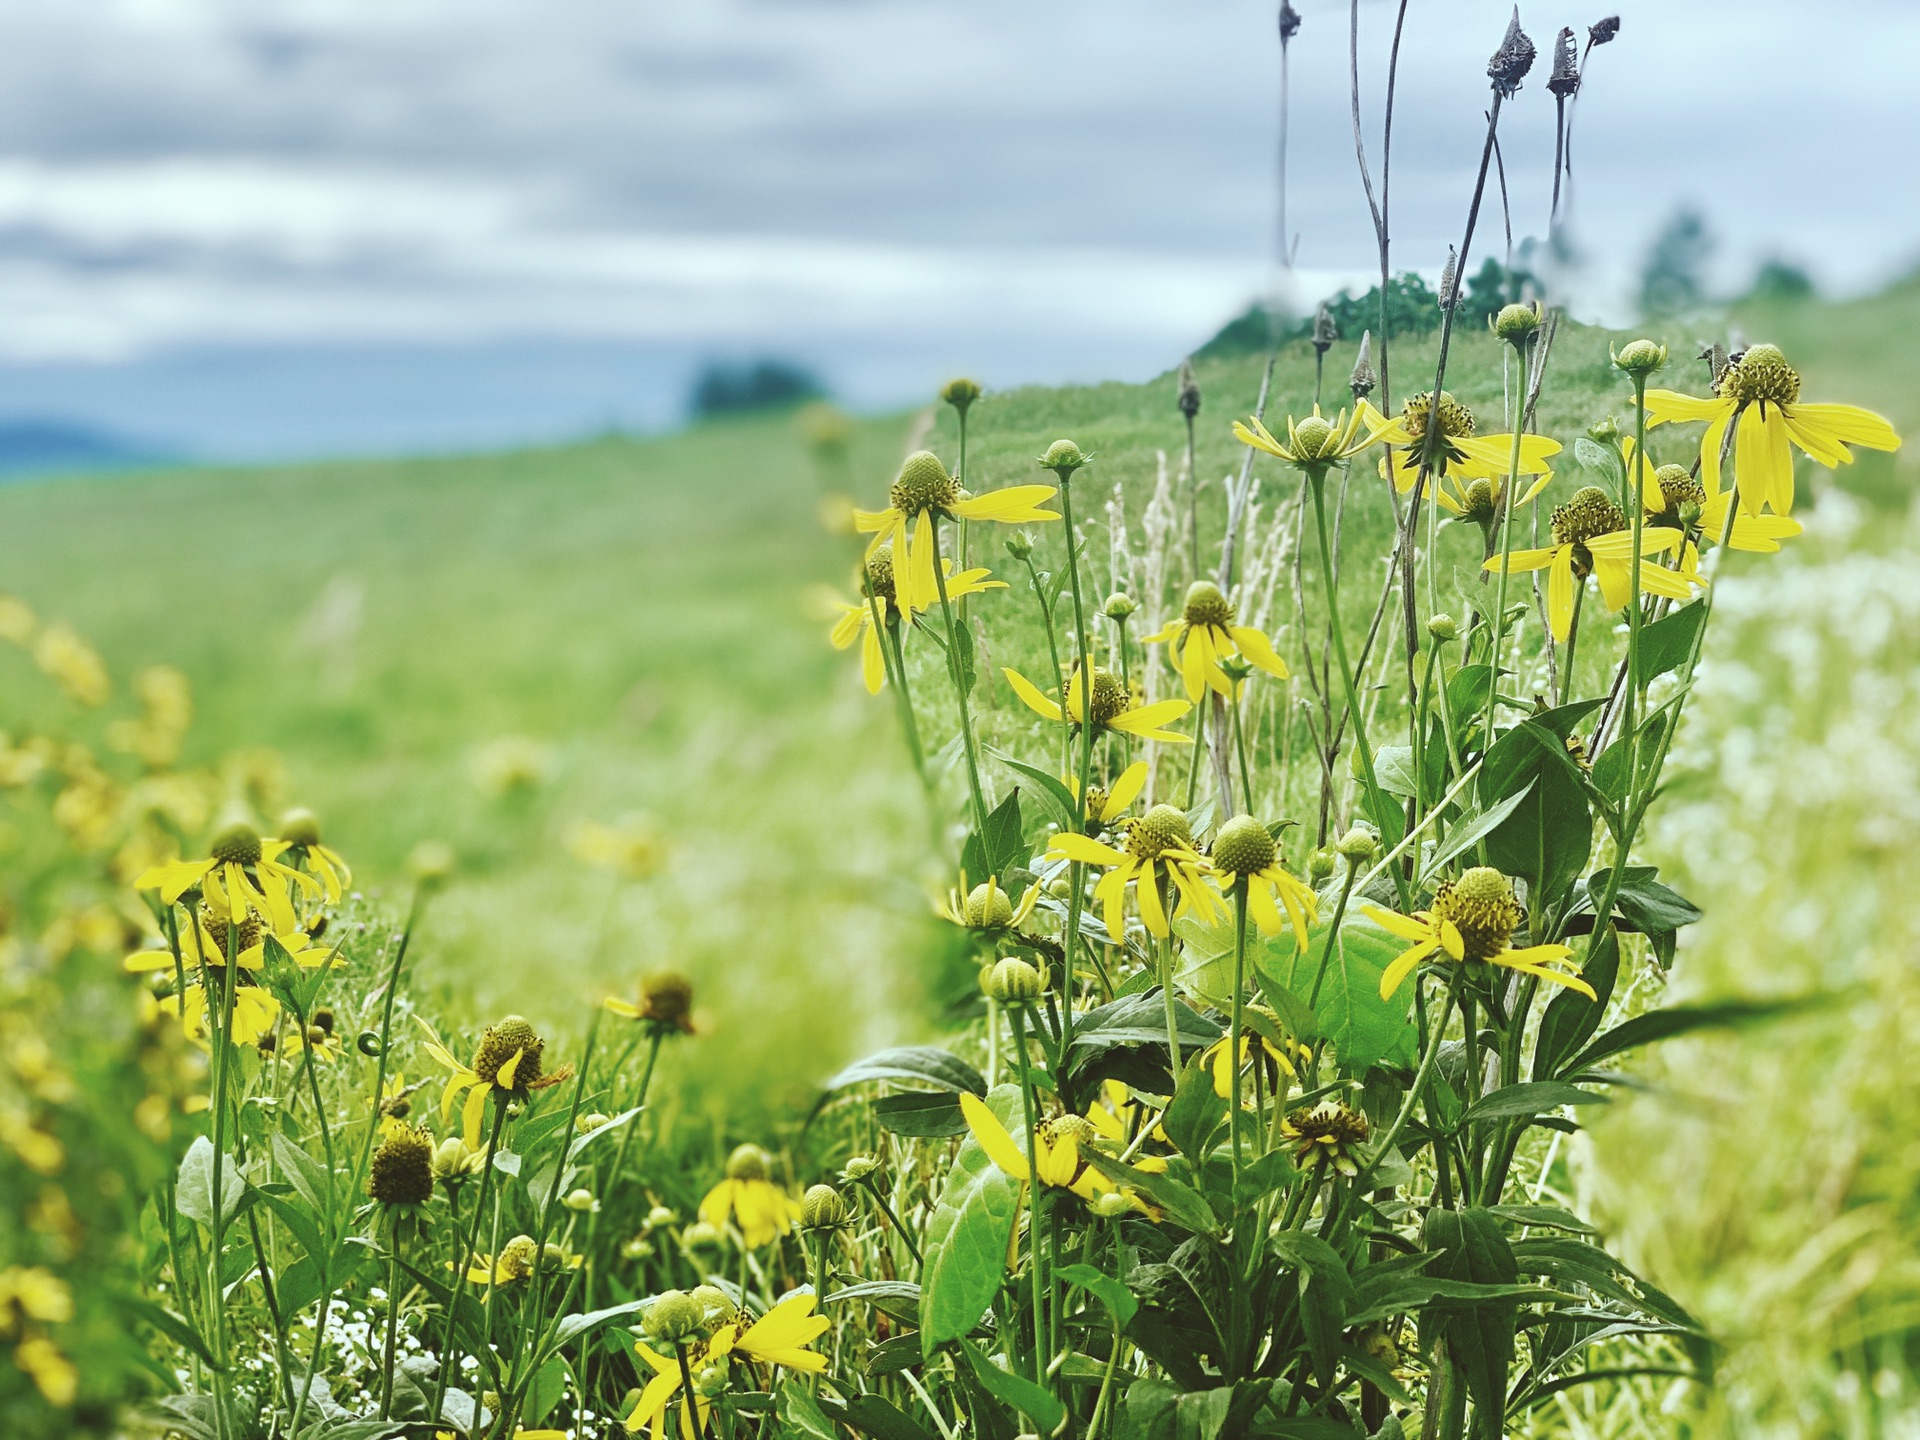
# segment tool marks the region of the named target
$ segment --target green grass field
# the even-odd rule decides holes
[[[282,768],[273,802],[312,805],[371,890],[399,896],[407,851],[429,837],[456,847],[460,875],[431,913],[418,950],[422,980],[475,1017],[515,1009],[564,1034],[596,996],[666,964],[695,977],[705,1035],[675,1058],[740,1128],[743,1117],[789,1113],[841,1059],[937,1029],[940,1003],[961,980],[927,916],[943,873],[889,702],[868,698],[805,598],[822,581],[846,589],[857,547],[819,525],[821,473],[788,419],[770,417],[511,455],[45,481],[0,490],[0,587],[92,637],[120,683],[142,663],[174,663],[192,679],[198,711],[189,760],[270,749]],[[1673,987],[1687,997],[1852,987],[1847,1003],[1792,1026],[1676,1047],[1654,1060],[1654,1090],[1604,1118],[1575,1153],[1592,1204],[1658,1278],[1730,1339],[1728,1422],[1752,1433],[1876,1433],[1878,1407],[1914,1406],[1902,1337],[1920,1321],[1920,1239],[1912,1209],[1911,1027],[1914,846],[1913,560],[1911,453],[1865,459],[1842,478],[1848,499],[1813,507],[1815,533],[1780,563],[1732,566],[1733,625],[1719,628],[1664,830],[1662,863],[1711,918],[1683,943]],[[1100,521],[1116,484],[1136,524],[1163,462],[1177,470],[1185,434],[1165,377],[1155,383],[993,393],[974,410],[968,483],[974,490],[1040,479],[1032,458],[1063,434],[1097,456],[1073,488],[1082,517]],[[1808,374],[1808,395],[1874,405],[1911,432],[1920,416],[1906,338],[1920,319],[1920,286],[1870,300],[1739,317],[1750,337],[1778,339]],[[1221,477],[1241,461],[1227,421],[1252,409],[1261,365],[1251,358],[1202,366],[1203,551],[1220,532]],[[1569,427],[1625,403],[1601,332],[1570,327],[1557,343],[1541,426],[1570,444]],[[621,889],[566,850],[573,821],[649,814],[672,851],[662,875]],[[945,411],[861,421],[843,475],[861,505],[877,505],[903,451],[925,442],[954,459],[953,416]],[[982,730],[989,743],[1034,726],[992,665],[1045,672],[1039,627],[1026,624],[983,669]],[[1498,430],[1501,348],[1485,334],[1459,340],[1448,386]],[[1383,491],[1356,475],[1346,540],[1356,556],[1380,549],[1390,515]],[[1311,401],[1312,354],[1302,343],[1281,356],[1270,418]],[[1025,615],[1033,602],[995,535],[976,527],[972,553],[1015,584],[983,602]],[[1463,608],[1477,582],[1478,534],[1441,531],[1456,600]],[[1616,1412],[1583,1413],[1554,1418],[1574,1434],[1662,1434]],[[1430,340],[1394,347],[1397,394],[1431,376]],[[1703,388],[1692,330],[1673,327],[1674,384]],[[1349,346],[1329,356],[1328,395],[1343,396]],[[487,766],[516,768],[524,783],[489,790]],[[1893,1378],[1848,1389],[1843,1363]],[[1584,483],[1569,465],[1541,509]],[[1105,532],[1095,525],[1093,572],[1109,575]],[[1052,526],[1037,562],[1058,569],[1060,538]]]

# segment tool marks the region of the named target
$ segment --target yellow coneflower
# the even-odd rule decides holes
[[[607,1010],[625,1018],[642,1021],[662,1033],[673,1032],[690,1035],[697,1032],[690,1018],[693,999],[693,982],[677,971],[658,971],[642,977],[639,988],[639,1000],[636,1004],[617,997],[607,997],[603,1003]]]
[[[338,852],[323,844],[321,828],[317,816],[308,809],[295,809],[283,817],[279,829],[290,860],[304,864],[307,871],[320,881],[329,904],[337,904],[352,881],[351,868]]]
[[[1056,492],[1055,486],[1020,485],[978,495],[967,495],[934,454],[921,450],[907,458],[889,492],[889,508],[878,512],[855,511],[855,529],[875,536],[867,552],[870,557],[890,543],[897,601],[902,611],[910,614],[930,608],[939,599],[934,563],[934,523],[938,518],[979,520],[1015,524],[1054,520],[1060,515],[1042,507]]]
[[[717,1228],[724,1228],[731,1216],[736,1222],[747,1248],[761,1248],[787,1233],[799,1216],[799,1203],[770,1180],[772,1157],[759,1145],[741,1144],[729,1155],[724,1178],[704,1197],[699,1208],[700,1219]]]
[[[1410,492],[1424,465],[1430,475],[1470,479],[1504,479],[1512,466],[1514,436],[1510,433],[1477,436],[1473,413],[1449,393],[1441,391],[1436,421],[1431,391],[1408,398],[1400,416],[1373,429],[1368,439],[1394,446],[1392,480],[1401,493]],[[1518,475],[1551,477],[1550,460],[1562,447],[1546,436],[1524,434],[1520,441]],[[1428,441],[1430,424],[1433,431],[1431,449]]]
[[[1287,421],[1288,438],[1283,442],[1275,437],[1257,416],[1233,424],[1232,433],[1241,443],[1281,459],[1299,468],[1325,467],[1351,457],[1378,441],[1378,431],[1388,422],[1368,401],[1361,399],[1350,415],[1344,408],[1332,423],[1324,418],[1316,405],[1309,418],[1296,422],[1290,416]]]
[[[426,1203],[432,1197],[434,1178],[432,1165],[435,1148],[433,1138],[423,1127],[405,1126],[386,1135],[371,1157],[368,1182],[368,1196],[381,1206],[414,1208]]]
[[[1510,949],[1513,931],[1525,921],[1525,912],[1515,899],[1511,882],[1497,868],[1473,867],[1456,879],[1440,883],[1428,908],[1407,916],[1364,902],[1361,911],[1391,934],[1414,943],[1385,968],[1380,985],[1381,998],[1389,998],[1425,958],[1442,952],[1456,962],[1480,962],[1512,970],[1574,990],[1596,999],[1593,989],[1578,976],[1553,967],[1566,963],[1572,949],[1560,943]]]
[[[1501,515],[1501,499],[1505,486],[1505,475],[1465,479],[1453,474],[1442,477],[1433,490],[1433,499],[1437,505],[1458,520],[1479,524],[1484,527],[1492,526]],[[1535,479],[1516,501],[1516,509],[1531,503],[1553,479],[1550,472]]]
[[[1551,523],[1554,544],[1544,548],[1518,550],[1486,560],[1484,568],[1490,571],[1550,571],[1547,596],[1549,625],[1556,640],[1565,642],[1571,629],[1576,586],[1590,574],[1598,580],[1608,610],[1618,612],[1629,604],[1633,596],[1632,563],[1634,536],[1618,506],[1599,487],[1587,486],[1554,510]],[[1645,558],[1680,546],[1681,532],[1657,526],[1642,529],[1641,540],[1640,591],[1684,601],[1693,593],[1689,582],[1675,571],[1650,562]]]
[[[1728,425],[1735,425],[1734,452],[1742,511],[1755,516],[1765,507],[1782,516],[1790,513],[1794,501],[1793,452],[1796,448],[1830,469],[1853,461],[1850,445],[1883,451],[1897,450],[1902,442],[1890,422],[1876,413],[1854,405],[1801,403],[1801,379],[1776,345],[1752,345],[1716,380],[1714,398],[1693,397],[1658,388],[1645,393],[1648,427],[1674,422],[1707,421],[1700,452],[1701,480],[1710,493],[1720,489],[1720,456]]]
[[[865,571],[874,602],[863,599],[857,602],[833,601],[839,613],[829,635],[835,649],[846,650],[860,640],[863,679],[870,694],[878,694],[885,684],[886,670],[881,635],[874,616],[876,602],[884,622],[901,615],[892,561],[893,549],[889,543],[865,558]],[[1007,588],[1006,582],[990,579],[990,571],[983,567],[954,573],[951,560],[943,557],[941,563],[950,599],[957,599],[995,588]]]
[[[1239,1048],[1239,1066],[1244,1069],[1254,1057],[1256,1043],[1276,1076],[1283,1075],[1290,1080],[1298,1078],[1298,1066],[1310,1061],[1311,1052],[1305,1045],[1289,1040],[1277,1045],[1263,1034],[1249,1030],[1242,1033]],[[1216,1095],[1222,1099],[1231,1097],[1234,1068],[1233,1049],[1230,1037],[1224,1036],[1202,1053],[1201,1063],[1210,1070]],[[1251,1012],[1258,1012],[1277,1026],[1279,1017],[1271,1008],[1257,1004],[1246,1007]]]
[[[649,1338],[676,1345],[676,1354],[662,1354],[641,1341],[635,1351],[654,1373],[624,1423],[630,1434],[648,1428],[654,1440],[664,1440],[666,1414],[683,1387],[685,1374],[696,1374],[736,1354],[762,1364],[817,1374],[827,1368],[827,1358],[808,1347],[829,1328],[828,1318],[814,1313],[817,1297],[806,1290],[787,1295],[762,1317],[748,1325],[737,1314],[703,1339],[698,1302],[683,1292],[669,1291],[658,1298],[648,1312],[646,1330]],[[703,1433],[711,1401],[705,1394],[696,1392],[692,1402],[680,1396],[680,1434]],[[654,1309],[665,1305],[669,1310],[686,1309],[686,1318],[673,1314],[654,1320]],[[694,1342],[686,1351],[684,1372],[678,1348]]]
[[[1096,735],[1105,731],[1117,731],[1137,738],[1165,743],[1192,744],[1192,737],[1161,728],[1185,716],[1192,707],[1188,701],[1174,699],[1141,705],[1116,674],[1097,666],[1093,669],[1090,706],[1083,703],[1088,686],[1080,681],[1081,669],[1076,665],[1071,679],[1062,687],[1065,708],[1016,671],[1003,666],[1003,674],[1022,701],[1037,714],[1058,724],[1070,718],[1076,731],[1090,713]]]
[[[1189,700],[1197,702],[1207,688],[1232,699],[1234,688],[1220,660],[1237,655],[1277,678],[1286,678],[1290,671],[1274,651],[1268,637],[1256,627],[1235,624],[1235,609],[1215,584],[1198,580],[1189,587],[1181,615],[1153,634],[1143,637],[1143,643],[1167,643],[1169,659],[1181,675]]]
[[[1124,1189],[1085,1159],[1081,1151],[1093,1148],[1101,1133],[1092,1119],[1076,1114],[1059,1115],[1036,1125],[1033,1137],[1034,1168],[1030,1167],[1026,1153],[982,1099],[971,1093],[962,1091],[959,1101],[971,1135],[992,1162],[1009,1178],[1023,1184],[1037,1183],[1066,1191],[1091,1204],[1104,1195],[1123,1194],[1131,1207],[1150,1214],[1149,1207],[1128,1189]],[[1152,1172],[1165,1170],[1166,1160],[1156,1157],[1141,1157],[1133,1162],[1136,1168]]]
[[[175,862],[150,868],[135,880],[134,889],[159,891],[164,904],[171,905],[190,889],[200,888],[207,904],[228,916],[244,919],[251,908],[268,917],[277,932],[290,932],[298,928],[289,893],[295,886],[314,896],[322,893],[319,880],[282,863],[279,858],[289,847],[289,841],[262,838],[249,825],[237,824],[225,828],[211,843],[208,859]]]
[[[1157,805],[1144,816],[1123,823],[1124,851],[1087,836],[1063,832],[1055,834],[1047,856],[1103,867],[1108,871],[1095,885],[1094,898],[1103,905],[1108,932],[1117,943],[1124,938],[1124,901],[1127,884],[1135,882],[1141,917],[1149,932],[1164,939],[1171,933],[1170,921],[1161,892],[1163,877],[1176,893],[1175,918],[1193,911],[1208,919],[1216,914],[1217,901],[1202,879],[1212,867],[1199,855],[1184,814],[1173,806]]]
[[[270,991],[247,980],[244,971],[234,993],[230,1037],[236,1045],[254,1045],[271,1033],[281,1010],[280,1002]],[[190,981],[184,995],[169,995],[156,1002],[159,1012],[180,1018],[183,1031],[191,1038],[203,1043],[212,1036],[209,1003],[221,1004],[221,996],[210,999],[206,984]],[[210,969],[203,973],[216,985],[225,971]]]
[[[1365,1115],[1335,1100],[1325,1100],[1312,1107],[1297,1109],[1286,1116],[1281,1125],[1281,1136],[1286,1143],[1297,1168],[1312,1173],[1324,1165],[1349,1178],[1357,1177],[1362,1149],[1370,1134],[1370,1125]]]
[[[1125,768],[1107,789],[1089,785],[1086,803],[1086,816],[1090,834],[1101,828],[1111,828],[1122,818],[1144,789],[1150,771],[1146,761],[1137,761]],[[1078,799],[1078,781],[1070,774],[1062,778],[1066,788]]]
[[[462,1092],[468,1092],[463,1111],[463,1136],[468,1147],[478,1149],[481,1144],[481,1121],[489,1097],[497,1097],[503,1104],[509,1099],[525,1099],[530,1092],[563,1082],[570,1072],[570,1067],[550,1076],[542,1074],[544,1042],[523,1017],[509,1016],[484,1031],[471,1065],[464,1065],[452,1055],[428,1022],[416,1015],[416,1019],[428,1035],[427,1052],[450,1072],[439,1109],[444,1123]]]
[[[237,967],[254,972],[264,967],[266,943],[270,937],[303,968],[312,969],[329,964],[342,965],[333,949],[317,944],[306,930],[291,929],[284,933],[271,933],[258,914],[249,912],[236,927],[215,909],[204,905],[198,908],[197,921],[178,937],[182,959],[187,966],[203,965],[225,967],[232,946]],[[147,973],[173,969],[171,949],[147,947],[132,953],[122,963],[130,973]]]
[[[1776,553],[1782,540],[1801,534],[1804,527],[1791,517],[1775,514],[1734,514],[1730,533],[1726,527],[1732,492],[1719,490],[1717,480],[1712,490],[1686,466],[1676,464],[1654,465],[1650,457],[1642,456],[1639,468],[1646,524],[1685,532],[1697,526],[1702,543],[1718,544],[1725,533],[1730,548],[1753,553]],[[1631,465],[1635,452],[1634,440],[1622,436],[1623,452]],[[1687,565],[1681,565],[1681,573],[1690,573]]]
[[[934,910],[941,918],[966,929],[992,934],[1019,927],[1029,917],[1036,904],[1040,888],[1037,883],[1029,883],[1017,904],[1003,887],[992,877],[976,886],[968,887],[966,873],[962,870],[959,888],[950,890]]]
[[[1277,935],[1284,926],[1279,908],[1284,907],[1300,952],[1307,951],[1309,927],[1317,921],[1317,897],[1312,888],[1279,865],[1279,847],[1270,831],[1250,816],[1241,815],[1230,820],[1218,831],[1208,854],[1222,895],[1231,895],[1243,881],[1246,886],[1248,912],[1263,935]]]

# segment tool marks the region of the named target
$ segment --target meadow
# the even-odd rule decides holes
[[[362,917],[390,954],[421,842],[445,842],[454,862],[413,937],[408,1005],[449,1033],[525,1014],[556,1055],[577,1055],[599,1000],[666,966],[692,980],[697,1035],[666,1047],[648,1116],[660,1157],[644,1171],[648,1202],[688,1215],[743,1141],[769,1145],[797,1190],[877,1135],[841,1107],[802,1132],[822,1082],[856,1056],[980,1025],[973,943],[932,914],[955,874],[966,782],[934,636],[914,635],[911,672],[932,746],[933,804],[917,782],[889,695],[868,696],[853,658],[828,647],[819,588],[850,594],[861,546],[844,528],[845,499],[875,507],[908,451],[959,454],[954,410],[856,420],[830,445],[801,417],[772,415],[515,455],[132,475],[14,485],[0,492],[0,587],[91,640],[121,692],[142,665],[177,666],[193,695],[180,769],[208,768],[219,807],[269,831],[292,805],[320,812],[327,844],[352,858]],[[1716,1387],[1668,1375],[1566,1389],[1525,1413],[1525,1434],[1895,1434],[1920,1411],[1906,1342],[1920,1298],[1910,1086],[1916,791],[1912,461],[1867,453],[1835,477],[1802,465],[1803,535],[1778,556],[1738,556],[1717,579],[1716,621],[1643,856],[1708,917],[1681,933],[1669,973],[1645,963],[1614,1004],[1629,1015],[1657,1005],[1794,997],[1795,1014],[1646,1051],[1606,1105],[1532,1155],[1531,1199],[1576,1211],[1713,1337]],[[1172,372],[1147,384],[989,392],[969,412],[966,484],[976,495],[1047,479],[1035,459],[1066,435],[1094,458],[1074,483],[1092,606],[1127,581],[1158,491],[1177,500],[1158,550],[1174,594],[1197,567],[1184,550],[1184,429]],[[1920,419],[1904,339],[1920,316],[1920,286],[1864,301],[1743,310],[1730,323],[1787,349],[1812,394],[1872,406],[1908,432]],[[972,525],[968,554],[1013,587],[967,603],[988,615],[972,703],[982,752],[1049,754],[1056,733],[1020,701],[999,667],[1042,676],[1054,659],[1023,569],[998,526]],[[1202,566],[1219,545],[1227,484],[1247,453],[1227,427],[1255,407],[1265,356],[1201,361],[1196,443]],[[1609,349],[1628,337],[1561,325],[1537,426],[1569,442],[1602,415],[1631,423]],[[1299,866],[1316,844],[1317,779],[1279,723],[1306,695],[1298,678],[1262,690],[1248,721]],[[8,648],[9,733],[68,732],[106,749],[124,701],[77,707]],[[1484,604],[1478,533],[1448,525],[1422,581],[1423,607],[1464,617]],[[1512,377],[1506,345],[1484,332],[1456,337],[1448,388],[1481,416],[1498,416]],[[1262,458],[1248,534],[1279,558],[1297,544],[1297,479]],[[1393,508],[1364,461],[1349,476],[1344,545],[1369,563],[1393,542]],[[631,878],[582,862],[580,823],[621,824],[658,841],[661,864]],[[1325,621],[1311,598],[1301,627],[1281,562],[1243,606],[1285,655]],[[1269,418],[1310,408],[1315,355],[1297,341],[1274,364]],[[1728,327],[1718,315],[1661,326],[1679,388],[1705,388],[1694,352]],[[134,989],[74,985],[75,1025],[108,1035],[132,1021]],[[1432,338],[1394,342],[1395,393],[1433,371]],[[1342,595],[1347,633],[1363,634],[1373,606],[1373,577]],[[1060,576],[1058,525],[1031,529],[1036,570]],[[1345,399],[1348,336],[1325,365],[1329,412]],[[51,919],[42,896],[13,895],[23,941]],[[1592,478],[1569,464],[1539,501],[1540,517]],[[39,853],[24,803],[8,833],[19,856]],[[661,1237],[654,1281],[691,1284]],[[1582,676],[1603,688],[1610,659],[1593,643]],[[1397,684],[1384,643],[1372,660],[1380,693]],[[1134,537],[1117,551],[1108,525],[1118,514]],[[988,763],[997,796],[1019,778]],[[646,1269],[619,1296],[637,1308]]]

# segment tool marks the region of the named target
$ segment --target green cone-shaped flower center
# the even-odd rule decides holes
[[[968,925],[975,928],[1003,928],[1013,923],[1013,904],[1005,889],[995,884],[984,883],[973,888],[966,899],[965,916]]]
[[[727,1179],[746,1181],[766,1181],[770,1174],[771,1158],[767,1151],[757,1145],[748,1143],[736,1147],[729,1157],[726,1167]]]
[[[1705,500],[1704,486],[1685,465],[1670,464],[1659,467],[1655,473],[1655,479],[1667,508],[1673,510],[1685,504],[1701,505]]]
[[[1089,1121],[1077,1114],[1068,1113],[1049,1120],[1042,1126],[1041,1134],[1049,1146],[1057,1147],[1070,1138],[1081,1148],[1090,1148],[1098,1138],[1098,1133]]]
[[[235,863],[245,865],[257,864],[262,856],[261,838],[250,826],[238,823],[227,827],[213,838],[209,851],[211,858],[223,864]]]
[[[895,600],[894,560],[891,541],[879,547],[865,561],[866,582],[869,592],[887,605],[892,605]]]
[[[1234,610],[1220,589],[1212,582],[1198,581],[1191,585],[1186,595],[1183,617],[1187,625],[1198,626],[1226,627],[1232,623]]]
[[[1579,490],[1566,502],[1553,511],[1551,519],[1552,537],[1557,545],[1582,545],[1595,537],[1624,529],[1627,521],[1616,503],[1598,486],[1587,486]]]
[[[1250,816],[1242,815],[1229,820],[1220,830],[1213,841],[1211,857],[1216,869],[1241,875],[1263,871],[1276,862],[1277,846],[1266,828]]]
[[[541,1076],[544,1042],[523,1017],[509,1016],[496,1025],[486,1028],[475,1054],[472,1069],[481,1080],[489,1084],[498,1083],[501,1068],[517,1053],[521,1056],[513,1075],[511,1090],[523,1091]]]
[[[1091,720],[1096,728],[1107,726],[1128,708],[1130,697],[1123,682],[1109,670],[1096,666],[1093,673],[1091,704]],[[1077,667],[1073,676],[1062,688],[1063,699],[1074,696],[1080,688],[1079,673]]]
[[[1143,816],[1128,823],[1126,828],[1127,850],[1137,859],[1148,860],[1156,858],[1170,848],[1193,849],[1193,840],[1185,814],[1174,806],[1155,805]]]
[[[1495,501],[1493,483],[1483,478],[1470,481],[1465,492],[1465,517],[1480,523],[1492,519],[1495,512]]]
[[[1330,457],[1336,431],[1334,426],[1321,416],[1311,416],[1294,425],[1292,433],[1292,447],[1300,460],[1307,461]]]
[[[1489,867],[1473,867],[1456,880],[1444,882],[1437,889],[1430,907],[1433,916],[1451,921],[1462,937],[1465,959],[1483,961],[1506,950],[1514,930],[1525,921],[1525,911],[1514,897],[1511,883],[1499,870]]]
[[[959,498],[958,487],[937,456],[923,449],[907,458],[890,490],[891,508],[913,516],[926,511],[944,511]]]
[[[1749,348],[1737,363],[1730,367],[1720,382],[1719,390],[1722,395],[1743,404],[1769,402],[1779,405],[1790,405],[1798,402],[1801,382],[1798,374],[1787,362],[1781,350],[1772,344],[1758,344]]]

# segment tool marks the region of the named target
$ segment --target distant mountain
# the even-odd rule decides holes
[[[23,417],[9,420],[0,418],[0,478],[18,478],[30,475],[74,471],[125,469],[157,465],[181,458],[157,447],[84,423],[44,418]]]

